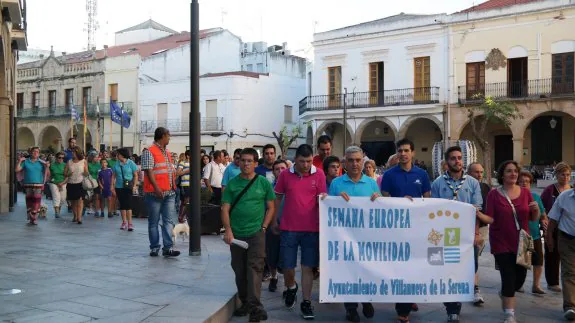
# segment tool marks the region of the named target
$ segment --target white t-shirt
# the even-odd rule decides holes
[[[217,164],[213,161],[211,162],[205,166],[204,173],[204,179],[208,179],[210,181],[210,185],[215,188],[221,188],[221,184],[223,177],[223,175],[225,168],[222,164]]]

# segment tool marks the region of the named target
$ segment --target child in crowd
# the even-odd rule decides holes
[[[98,174],[98,182],[100,187],[102,200],[101,207],[101,212],[100,214],[102,218],[104,215],[104,205],[107,204],[108,206],[108,218],[114,217],[113,216],[110,208],[112,204],[112,177],[113,172],[111,168],[108,168],[108,163],[106,159],[101,159],[100,164],[101,162],[101,169]],[[107,203],[103,202],[107,201]]]

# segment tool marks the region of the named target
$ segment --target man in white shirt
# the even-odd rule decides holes
[[[558,248],[561,261],[561,277],[563,290],[563,307],[565,319],[570,321],[575,320],[575,193],[574,189],[570,189],[561,193],[557,198],[553,206],[548,215],[550,221],[546,232],[545,239],[548,249],[552,252],[554,248]],[[553,234],[558,229],[558,245],[555,245]]]
[[[205,184],[208,189],[212,194],[212,198],[211,203],[219,205],[221,201],[222,191],[221,185],[225,168],[222,163],[223,155],[220,151],[215,151],[213,155],[213,160],[209,164],[205,166],[203,179]]]

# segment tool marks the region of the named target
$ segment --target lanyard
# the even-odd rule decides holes
[[[467,177],[465,174],[462,176],[458,185],[454,186],[455,180],[454,180],[449,176],[447,172],[443,175],[443,176],[449,188],[452,190],[453,194],[453,200],[458,200],[458,193],[465,181],[466,181]]]

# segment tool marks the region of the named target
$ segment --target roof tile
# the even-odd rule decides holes
[[[467,13],[477,11],[489,10],[502,8],[511,6],[524,4],[532,2],[540,1],[542,0],[490,0],[480,4],[461,11],[463,13]]]

